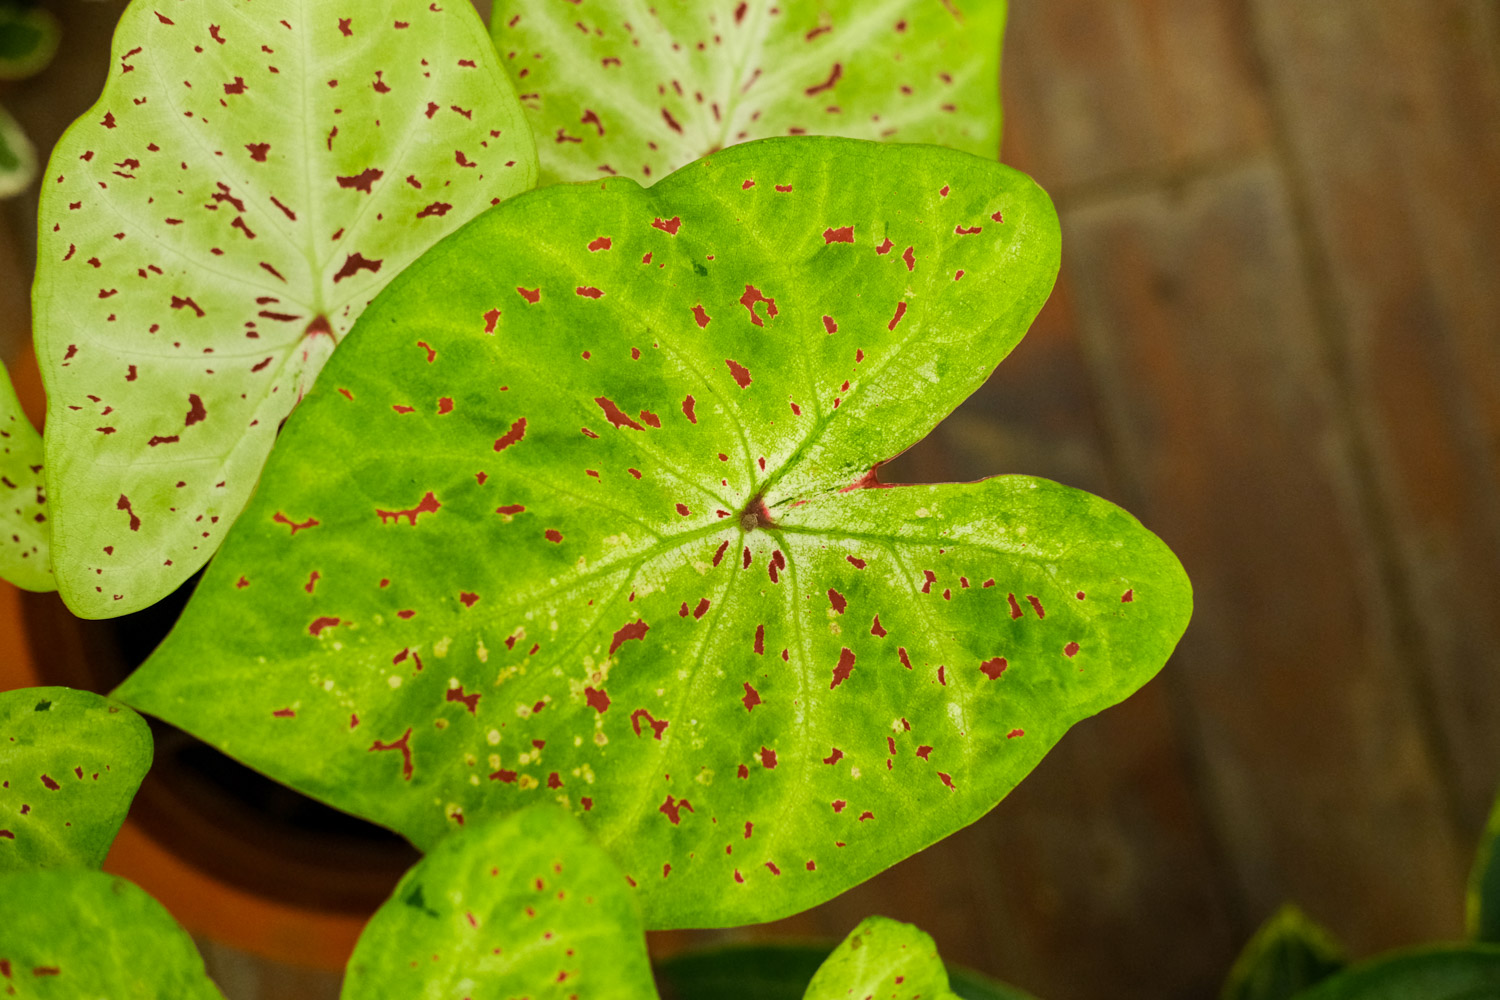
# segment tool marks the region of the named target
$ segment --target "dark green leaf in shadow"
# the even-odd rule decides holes
[[[1221,991],[1221,1000],[1288,1000],[1302,990],[1339,971],[1346,965],[1340,948],[1328,932],[1313,922],[1296,906],[1288,904],[1278,911],[1260,927],[1237,958]]]
[[[531,1000],[643,1000],[654,996],[641,916],[621,872],[574,818],[556,807],[538,806],[452,834],[410,870],[364,930],[352,956],[341,997],[345,1000],[408,1000],[419,997],[525,997]]]
[[[152,740],[144,720],[128,708],[92,693],[59,687],[34,687],[0,693],[0,872],[42,867],[79,866],[98,867],[103,861],[152,758]]]
[[[0,985],[7,988],[4,995],[27,1000],[224,1000],[205,972],[203,962],[190,937],[157,901],[128,881],[106,873],[84,870],[38,870],[0,875]]]
[[[919,439],[988,377],[1042,305],[1058,267],[1058,223],[1047,197],[1019,172],[952,150],[811,137],[739,145],[644,190],[628,179],[544,188],[489,211],[411,268],[375,303],[282,436],[251,506],[170,637],[121,690],[123,700],[164,717],[284,782],[431,846],[462,819],[553,800],[573,808],[637,884],[649,927],[720,926],[775,919],[825,900],[982,816],[1027,774],[1072,724],[1125,698],[1159,670],[1188,622],[1192,595],[1179,563],[1158,539],[1113,504],[1051,482],[1012,475],[969,484],[875,488],[875,467]]]
[[[1493,1000],[1500,995],[1500,945],[1437,945],[1385,955],[1353,966],[1295,995],[1295,1000]]]
[[[1492,809],[1478,847],[1467,887],[1466,902],[1466,921],[1468,933],[1474,940],[1490,943],[1500,943],[1500,858],[1495,849],[1500,839],[1500,798]]]
[[[15,80],[31,76],[45,68],[55,54],[60,40],[61,30],[56,18],[48,11],[37,6],[10,2],[0,2],[0,80]]]

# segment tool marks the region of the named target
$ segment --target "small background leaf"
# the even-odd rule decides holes
[[[48,11],[36,6],[0,2],[0,80],[13,80],[25,78],[41,71],[52,59],[60,42],[61,30],[56,18]]]
[[[657,985],[664,1000],[802,1000],[815,973],[835,949],[829,945],[784,943],[732,945],[720,948],[681,953],[655,965]],[[965,969],[948,966],[951,992],[964,1000],[1034,1000],[1029,994]]]
[[[943,145],[991,158],[999,155],[999,54],[1007,7],[1004,0],[709,0],[655,4],[610,3],[579,6],[534,0],[496,0],[491,19],[492,32],[536,132],[544,182],[592,180],[614,173],[649,183],[705,155],[749,139],[800,133]]]
[[[224,1000],[207,976],[202,960],[191,939],[162,906],[141,889],[117,876],[88,870],[19,871],[0,876],[0,983],[19,1000]]]
[[[42,471],[43,457],[42,439],[22,409],[6,368],[0,364],[0,577],[26,590],[42,592],[56,589],[51,567],[46,501]]]
[[[1158,671],[1187,622],[1192,595],[1176,558],[1132,517],[1100,499],[1045,481],[1009,476],[971,484],[844,490],[930,429],[990,374],[1041,305],[1057,267],[1057,221],[1043,193],[1017,172],[954,150],[807,137],[737,146],[644,190],[629,179],[540,189],[487,213],[405,273],[372,308],[282,438],[253,503],[170,636],[119,695],[306,792],[432,845],[464,819],[553,800],[573,808],[637,885],[649,927],[717,926],[773,919],[825,900],[979,817],[1011,790],[1073,723],[1123,698]],[[524,242],[532,253],[508,260],[503,249]]]
[[[92,693],[59,687],[36,687],[0,693],[0,871],[76,865],[96,867],[102,863],[152,758],[152,743],[147,724],[132,710]]]
[[[1500,857],[1495,850],[1500,838],[1500,798],[1493,806],[1479,844],[1468,882],[1466,900],[1466,922],[1469,936],[1476,941],[1500,944]]]
[[[365,928],[350,960],[342,1000],[406,1000],[417,997],[524,997],[547,1000],[587,997],[591,1000],[641,1000],[654,994],[641,916],[620,872],[577,821],[558,808],[543,806],[479,824],[448,837],[412,869]]]
[[[535,183],[534,145],[513,91],[471,4],[402,0],[367,0],[355,6],[318,0],[226,0],[169,6],[138,0],[125,11],[114,39],[111,73],[99,102],[68,130],[53,153],[41,202],[41,237],[34,295],[38,357],[49,396],[46,440],[54,567],[62,596],[75,613],[96,619],[136,611],[170,593],[208,559],[249,496],[280,425],[369,300],[423,250],[482,209]]]
[[[34,147],[18,123],[4,107],[0,105],[0,198],[10,197],[24,191],[30,184],[36,175],[36,157]]]
[[[1500,947],[1489,945],[1439,945],[1385,955],[1353,966],[1296,995],[1295,1000],[1491,1000],[1500,995]]]
[[[1338,972],[1346,965],[1341,949],[1327,931],[1313,922],[1297,907],[1289,904],[1283,907],[1259,928],[1234,963],[1221,992],[1221,1000],[1289,1000],[1303,990]]]
[[[849,997],[888,997],[894,1000],[937,1000],[954,996],[949,989],[947,973],[931,937],[912,925],[877,916],[863,920],[834,951],[816,973],[805,994],[806,1000],[845,1000]]]

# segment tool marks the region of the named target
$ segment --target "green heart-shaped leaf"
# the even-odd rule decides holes
[[[0,982],[8,995],[23,1000],[224,1000],[205,973],[202,960],[189,936],[159,903],[138,887],[117,876],[89,870],[23,871],[0,875]]]
[[[4,107],[0,107],[0,198],[10,197],[24,191],[30,184],[36,175],[36,157],[34,147],[19,124]]]
[[[130,709],[88,692],[59,687],[35,687],[0,693],[0,872],[37,867],[101,865],[152,759],[152,740],[146,723]]]
[[[1500,840],[1500,799],[1496,799],[1478,847],[1468,882],[1466,897],[1466,924],[1470,937],[1481,942],[1500,943],[1500,857],[1495,849]]]
[[[50,62],[58,47],[61,31],[55,16],[47,10],[13,2],[0,2],[0,80],[22,79],[41,71]]]
[[[656,996],[640,913],[619,869],[574,818],[556,807],[540,806],[449,836],[407,874],[364,930],[350,960],[342,995],[345,1000],[406,1000],[417,997],[524,997],[541,1000],[587,997],[593,1000],[640,1000]]]
[[[50,398],[46,440],[54,567],[62,597],[80,616],[105,617],[141,609],[171,592],[207,560],[248,498],[279,427],[370,299],[412,259],[478,211],[535,183],[534,146],[521,109],[475,12],[468,3],[391,0],[338,4],[325,0],[219,0],[188,4],[135,0],[116,30],[110,78],[98,103],[65,134],[52,155],[40,208],[41,234],[35,294],[38,354]]]
[[[616,173],[648,183],[700,157],[744,140],[803,133],[943,145],[993,158],[999,152],[999,61],[1006,0],[891,0],[876,4],[852,0],[703,0],[691,3],[570,5],[542,0],[496,0],[490,28],[535,129],[545,182],[589,180]]]
[[[863,920],[834,951],[814,976],[805,993],[805,1000],[845,1000],[849,997],[880,997],[892,1000],[942,1000],[956,996],[950,991],[947,972],[931,937],[915,926],[875,915]]]
[[[5,367],[0,364],[0,578],[27,590],[42,592],[56,589],[51,567],[46,500],[44,488],[42,439],[23,411]]]
[[[1388,954],[1357,964],[1295,995],[1295,1000],[1453,1000],[1491,1000],[1500,994],[1500,946],[1478,944],[1474,945],[1439,945]]]
[[[1158,671],[1188,620],[1191,592],[1176,558],[1133,518],[1104,501],[1047,481],[1012,476],[968,484],[872,489],[872,468],[923,435],[987,377],[1040,308],[1057,270],[1058,226],[1048,198],[1019,172],[953,150],[804,137],[737,146],[644,190],[630,180],[541,189],[486,214],[426,256],[374,304],[282,438],[255,498],[173,633],[119,694],[301,790],[432,845],[461,818],[552,799],[575,809],[638,886],[649,927],[767,921],[827,899],[979,817],[1005,795],[1073,723],[1123,698]],[[529,240],[523,260],[504,250]]]
[[[1346,964],[1341,949],[1327,931],[1312,921],[1297,906],[1285,905],[1261,926],[1237,958],[1221,990],[1221,1000],[1289,1000],[1303,990],[1339,972]]]
[[[665,1000],[801,1000],[816,972],[835,950],[829,945],[775,943],[736,944],[675,955],[655,965],[656,979]],[[1029,994],[965,969],[949,966],[947,972],[950,992],[963,1000],[1033,1000]]]

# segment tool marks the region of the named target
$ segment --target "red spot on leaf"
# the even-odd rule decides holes
[[[759,756],[762,766],[768,769],[774,769],[777,765],[777,755],[775,751],[762,746],[759,752]]]
[[[1036,613],[1039,619],[1045,618],[1045,611],[1040,601],[1037,597],[1031,595],[1027,595],[1027,599]]]
[[[611,249],[612,245],[612,241],[610,237],[604,236],[599,236],[587,245],[587,249],[592,252]]]
[[[822,320],[826,332],[830,335],[837,332],[838,328],[837,324],[830,315],[823,315]]]
[[[1021,618],[1023,613],[1013,593],[1007,595],[1010,608],[1010,615],[1013,620]]]
[[[708,327],[707,326],[711,320],[711,318],[700,303],[692,308],[692,312],[695,320],[700,329]]]
[[[658,217],[653,219],[651,226],[670,235],[674,236],[678,233],[681,223],[680,217],[675,216],[671,219],[665,221]]]
[[[412,752],[410,746],[410,739],[412,730],[409,726],[401,737],[393,742],[387,743],[377,740],[373,742],[368,752],[399,750],[402,757],[402,774],[403,780],[411,781],[413,773]]]
[[[757,303],[766,303],[766,318],[775,317],[778,313],[776,302],[774,298],[767,297],[753,285],[746,284],[744,292],[739,300],[740,304],[746,308],[750,315],[750,321],[754,326],[763,327],[764,323],[754,308]]]
[[[854,225],[825,229],[823,236],[826,245],[837,242],[853,244],[854,242]]]
[[[856,657],[855,653],[846,647],[841,650],[839,661],[833,670],[830,690],[838,686],[849,677],[854,668]]]
[[[1128,603],[1133,602],[1133,589],[1129,589],[1121,596],[1121,603]]]
[[[438,404],[438,415],[445,415],[452,412],[454,407],[454,403],[451,397],[440,397]]]
[[[752,711],[754,707],[762,703],[762,700],[757,689],[747,682],[743,682],[745,693],[741,699],[748,713]]]
[[[399,523],[400,518],[406,517],[410,526],[416,526],[419,514],[436,512],[442,505],[433,492],[428,491],[413,508],[398,510],[385,510],[377,508],[376,512],[380,523],[394,522]]]
[[[618,428],[625,427],[642,432],[646,429],[627,415],[612,401],[602,396],[594,399],[595,403],[602,409],[609,423]]]
[[[445,702],[457,702],[462,703],[471,715],[476,714],[477,704],[481,696],[478,692],[465,694],[461,684],[457,687],[449,687],[445,693]]]
[[[675,508],[678,514],[685,517],[691,514],[690,508],[686,505],[682,503],[675,504]]]
[[[203,317],[206,313],[196,303],[191,297],[180,297],[172,295],[170,301],[170,306],[174,309],[191,308],[199,318]]]
[[[527,422],[526,418],[522,417],[515,421],[507,432],[494,443],[494,451],[500,452],[524,439]]]
[[[695,811],[687,799],[678,800],[669,794],[663,804],[657,810],[665,815],[673,825],[679,825],[681,809],[686,808],[690,813]]]
[[[585,687],[584,692],[587,705],[601,714],[608,710],[612,701],[604,690],[591,687]]]
[[[912,665],[905,647],[898,647],[898,656],[903,666],[908,670],[912,669]]]
[[[335,617],[320,617],[311,622],[308,628],[309,633],[315,638],[320,637],[323,630],[340,625],[342,619]]]
[[[336,180],[340,188],[357,190],[366,193],[371,193],[373,183],[383,177],[383,171],[372,167],[356,175],[348,176],[337,176]]]
[[[253,161],[258,162],[266,162],[270,147],[270,143],[254,143],[244,145],[249,152]]]
[[[997,657],[981,662],[980,667],[981,672],[991,680],[998,680],[1005,671],[1008,665],[1006,659],[1002,657]]]
[[[753,382],[749,371],[746,367],[731,359],[724,359],[734,380],[742,390],[747,387]]]
[[[693,396],[687,395],[682,404],[682,410],[684,414],[692,423],[697,424],[695,413],[695,400]]]
[[[622,644],[627,641],[643,639],[651,626],[638,619],[632,623],[628,623],[615,632],[610,646],[608,655],[613,656]]]
[[[602,297],[604,293],[599,288],[591,286],[579,286],[574,289],[576,294],[582,297],[596,300]]]
[[[459,600],[467,608],[472,608],[475,603],[480,599],[477,593],[460,591]]]
[[[1025,735],[1025,730],[1017,728],[1012,730],[1007,733],[1007,738],[1011,739],[1023,736]]]
[[[870,633],[875,636],[883,638],[888,634],[887,630],[881,625],[878,614],[874,616]]]
[[[340,18],[338,21],[338,26],[341,33],[347,37],[352,35],[351,22],[352,18]]]
[[[378,273],[383,263],[383,259],[369,260],[357,251],[348,255],[344,264],[334,276],[333,281],[336,284],[345,278],[353,276],[362,270],[367,270],[373,273]]]
[[[547,529],[544,533],[544,537],[550,542],[556,544],[560,544],[563,540],[563,536],[560,531],[553,529]]]
[[[843,615],[848,604],[846,598],[834,588],[829,588],[827,594],[831,607],[836,614]]]
[[[888,330],[893,331],[904,315],[907,309],[906,301],[902,301],[897,304],[896,309],[892,318],[888,324]]]
[[[804,92],[807,96],[814,96],[833,88],[842,76],[843,72],[841,63],[836,62],[833,65],[829,75],[822,83],[806,88]]]
[[[633,729],[638,738],[641,734],[640,720],[644,718],[651,729],[656,740],[661,740],[662,734],[670,724],[667,720],[656,720],[646,708],[638,708],[631,713],[630,720]]]
[[[971,235],[980,233],[982,230],[982,226],[975,226],[970,228],[966,228],[959,226],[955,226],[955,235]]]
[[[445,216],[449,212],[453,206],[449,203],[434,201],[426,206],[416,213],[416,218],[437,217]]]
[[[513,504],[499,507],[496,508],[496,513],[507,516],[511,516],[525,511],[526,509],[522,504]]]
[[[1076,642],[1070,642],[1065,646],[1063,651],[1065,655],[1071,658],[1077,654],[1080,648],[1079,644]]]

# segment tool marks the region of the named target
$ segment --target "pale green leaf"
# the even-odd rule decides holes
[[[27,590],[42,592],[56,589],[51,568],[46,500],[43,475],[42,439],[22,409],[6,369],[0,364],[0,578]]]
[[[1476,944],[1472,945],[1437,945],[1383,955],[1352,966],[1295,995],[1295,1000],[1492,1000],[1500,995],[1500,946]]]
[[[1342,950],[1327,931],[1312,921],[1296,906],[1288,904],[1280,909],[1258,929],[1236,960],[1221,990],[1221,1000],[1288,1000],[1301,991],[1340,971],[1346,964]]]
[[[224,1000],[205,972],[203,962],[190,937],[155,899],[123,878],[101,872],[77,869],[0,873],[0,983],[14,1000]]]
[[[538,806],[502,819],[492,819],[450,836],[409,872],[364,930],[352,956],[341,996],[346,1000],[410,1000],[414,998],[525,997],[529,1000],[644,1000],[655,996],[641,916],[620,871],[573,817],[556,807]]]
[[[11,197],[23,191],[30,185],[36,174],[36,154],[32,144],[19,124],[4,107],[0,105],[0,198]]]
[[[984,380],[1041,307],[1057,269],[1058,223],[1046,196],[1018,172],[953,150],[806,137],[737,146],[644,190],[629,180],[541,189],[486,214],[426,256],[381,296],[284,434],[255,499],[171,635],[119,694],[298,789],[432,845],[463,818],[555,800],[575,809],[639,888],[648,926],[706,926],[769,920],[823,901],[985,814],[1075,722],[1123,698],[1158,671],[1186,624],[1192,598],[1180,566],[1164,545],[1118,507],[1055,483],[1015,476],[957,485],[873,489],[873,468],[917,440]],[[529,241],[526,258],[506,258],[503,248]]]
[[[192,3],[137,0],[125,12],[115,36],[110,76],[99,102],[68,131],[53,152],[44,187],[35,303],[38,354],[50,399],[45,443],[53,522],[53,561],[63,599],[81,616],[105,617],[137,610],[170,593],[210,557],[251,492],[280,425],[369,300],[413,258],[475,213],[534,184],[534,147],[519,105],[474,10],[465,2],[374,0],[355,5],[324,0],[216,0]]]
[[[0,693],[0,872],[37,867],[83,866],[96,867],[102,863],[152,759],[152,740],[146,723],[130,709],[92,693],[60,687],[34,687]]]
[[[495,0],[490,28],[536,132],[544,182],[591,180],[615,173],[647,183],[703,156],[744,140],[801,133],[944,145],[992,158],[998,155],[1000,129],[999,62],[1006,0],[663,0],[595,0],[575,5],[549,0]]]

